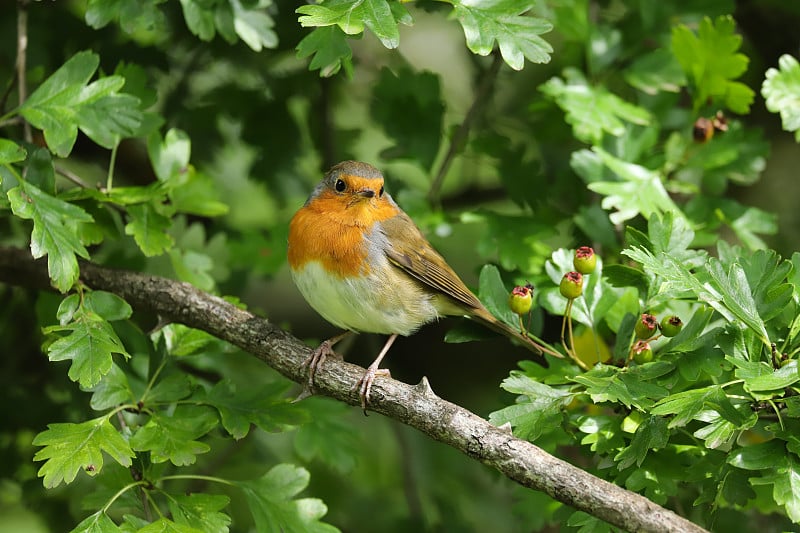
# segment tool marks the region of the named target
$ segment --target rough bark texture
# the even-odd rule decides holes
[[[529,442],[515,438],[509,430],[496,427],[469,411],[436,396],[425,379],[414,387],[384,376],[375,380],[370,399],[370,409],[411,426],[483,463],[495,468],[521,485],[544,492],[559,501],[629,531],[676,532],[700,532],[702,528],[639,495],[607,482],[545,452]],[[231,305],[220,298],[203,292],[186,283],[134,272],[114,270],[85,262],[81,264],[81,281],[90,287],[116,293],[137,309],[156,313],[163,319],[203,330],[250,353],[295,382],[305,383],[306,374],[302,364],[311,350],[302,342],[265,319]],[[355,406],[359,406],[359,396],[352,388],[365,371],[361,367],[330,358],[316,374],[314,391]],[[0,280],[9,284],[50,288],[45,261],[33,261],[28,250],[0,248]]]

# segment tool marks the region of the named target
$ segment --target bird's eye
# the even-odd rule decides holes
[[[337,179],[334,186],[335,190],[340,193],[345,191],[346,187],[346,186],[345,182],[341,179]]]
[[[382,197],[384,192],[384,188],[382,185],[381,187],[378,194],[379,197]]]

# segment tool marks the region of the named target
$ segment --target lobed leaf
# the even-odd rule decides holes
[[[131,459],[134,455],[130,447],[105,416],[80,423],[61,423],[49,424],[47,430],[38,434],[31,444],[44,447],[34,455],[34,460],[45,460],[37,475],[44,477],[44,487],[51,488],[58,486],[62,482],[69,484],[75,479],[78,471],[82,469],[92,476],[99,473],[103,466],[103,452],[108,454],[121,465],[127,467],[131,465]]]
[[[652,117],[646,109],[627,102],[602,87],[590,85],[581,72],[573,68],[564,69],[564,79],[555,77],[540,86],[540,90],[553,99],[566,114],[566,121],[572,126],[575,137],[584,142],[599,145],[606,133],[616,137],[622,136],[626,130],[626,123],[645,125],[650,124]]]
[[[212,410],[204,406],[179,405],[170,416],[157,412],[153,414],[148,422],[143,426],[131,437],[130,442],[132,449],[139,451],[149,451],[153,463],[159,463],[169,461],[178,466],[184,466],[194,464],[196,460],[196,455],[207,452],[211,449],[207,444],[197,441],[217,425],[217,418]]]
[[[352,51],[347,41],[345,33],[336,25],[317,27],[299,42],[296,49],[298,58],[304,58],[312,56],[308,66],[309,70],[320,70],[320,77],[331,77],[337,73],[343,68],[348,77],[352,76],[353,67],[352,62]]]
[[[784,54],[778,60],[779,69],[771,68],[766,71],[764,81],[760,92],[765,99],[767,109],[774,113],[780,113],[783,129],[795,133],[795,140],[800,142],[800,64],[792,55]]]
[[[258,531],[293,531],[330,532],[339,531],[334,527],[319,521],[327,512],[327,508],[322,501],[310,498],[304,499],[293,499],[296,495],[307,487],[310,477],[308,471],[303,468],[288,464],[279,464],[272,468],[263,477],[253,481],[240,481],[234,483],[243,490]]]
[[[526,15],[534,4],[526,0],[495,0],[488,2],[477,0],[459,0],[453,2],[455,15],[463,27],[468,48],[474,53],[485,56],[492,52],[496,41],[506,63],[515,70],[522,70],[525,59],[535,63],[548,63],[553,50],[550,44],[539,36],[552,30],[552,24],[547,20],[537,17]]]

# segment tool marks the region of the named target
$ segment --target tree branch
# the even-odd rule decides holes
[[[17,50],[16,65],[18,88],[19,105],[22,106],[27,98],[27,68],[26,64],[28,40],[27,25],[28,11],[27,11],[29,0],[18,0],[17,21]],[[25,141],[31,143],[33,138],[30,125],[27,121],[23,121],[23,132]]]
[[[503,61],[500,51],[496,49],[493,53],[493,60],[489,68],[483,75],[475,94],[474,99],[463,120],[453,135],[447,152],[430,187],[428,194],[428,201],[433,204],[438,204],[441,188],[448,171],[456,155],[462,151],[473,123],[488,99]]]
[[[542,491],[559,501],[628,531],[675,532],[703,532],[702,528],[639,495],[600,479],[545,452],[529,442],[515,438],[508,429],[495,427],[471,412],[436,396],[425,378],[414,387],[389,378],[376,379],[372,390],[370,406],[372,410],[409,425],[483,463],[489,465],[523,486]],[[90,287],[115,293],[129,302],[134,308],[156,313],[163,318],[205,331],[250,353],[295,382],[306,383],[306,374],[302,364],[312,350],[298,339],[266,320],[185,283],[140,273],[110,269],[92,263],[81,262],[81,280]],[[359,397],[353,386],[363,374],[364,368],[330,358],[316,373],[316,392],[355,406],[359,406]],[[50,289],[45,260],[34,261],[27,249],[0,248],[0,282]]]

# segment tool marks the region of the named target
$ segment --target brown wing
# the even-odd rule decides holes
[[[473,295],[457,275],[446,263],[442,256],[437,253],[406,214],[402,212],[395,217],[382,221],[383,229],[388,236],[396,236],[390,240],[390,245],[386,250],[386,254],[391,262],[411,276],[433,289],[470,308],[479,309],[483,307],[479,300]]]

